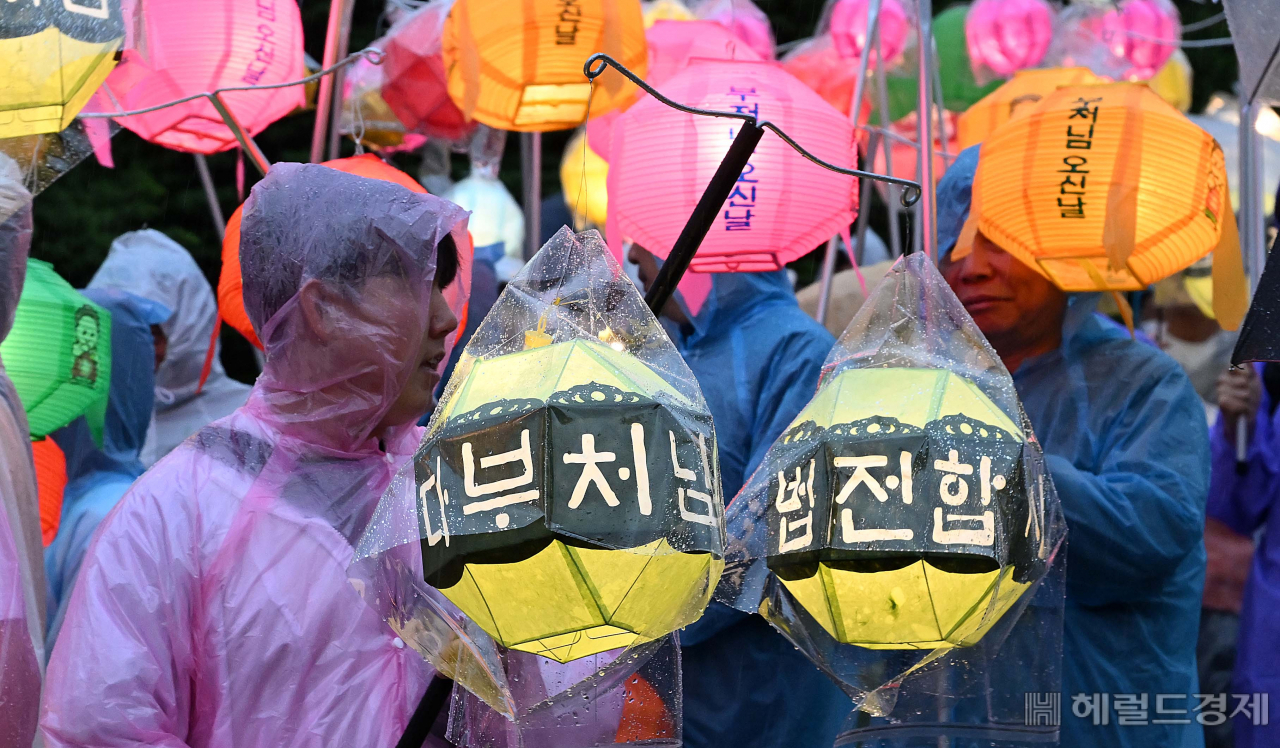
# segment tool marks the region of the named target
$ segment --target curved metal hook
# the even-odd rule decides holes
[[[835,172],[858,178],[879,181],[904,187],[900,200],[904,207],[913,207],[921,197],[921,186],[918,182],[856,169],[841,167],[825,161],[808,151],[780,128],[771,122],[758,120],[754,117],[746,114],[703,109],[684,105],[667,98],[646,82],[607,54],[597,53],[588,58],[583,69],[585,76],[592,82],[611,66],[646,92],[667,106],[692,115],[736,119],[770,130],[805,158],[822,167]]]

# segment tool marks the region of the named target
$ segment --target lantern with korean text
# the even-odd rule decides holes
[[[1024,70],[1016,72],[1011,79],[960,114],[957,123],[959,147],[965,148],[978,143],[1003,123],[1028,112],[1047,94],[1061,86],[1102,82],[1087,67]]]

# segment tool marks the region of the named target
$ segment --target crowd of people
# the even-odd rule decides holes
[[[460,314],[443,293],[457,280],[468,215],[446,200],[316,165],[278,164],[253,189],[244,207],[241,246],[244,306],[265,351],[265,367],[252,388],[230,379],[208,350],[218,311],[211,288],[187,251],[160,232],[145,229],[118,237],[84,295],[111,312],[112,369],[104,433],[96,444],[83,417],[52,435],[66,456],[67,480],[58,534],[42,553],[27,419],[10,383],[0,383],[0,744],[60,746],[391,746],[401,737],[433,674],[347,581],[353,541],[368,524],[377,501],[420,442]],[[1099,311],[1095,294],[1066,294],[980,233],[964,256],[952,256],[968,214],[979,150],[971,147],[950,166],[938,187],[938,268],[1012,375],[1061,500],[1069,530],[1062,682],[1064,713],[1078,694],[1138,694],[1154,708],[1161,695],[1228,694],[1225,720],[1122,726],[1063,716],[1063,746],[1280,746],[1280,729],[1239,708],[1230,695],[1280,693],[1275,610],[1280,609],[1280,552],[1270,540],[1280,502],[1280,367],[1229,368],[1230,339],[1180,278],[1153,297],[1136,334]],[[693,314],[678,293],[662,311],[663,322],[700,385],[716,424],[724,497],[734,496],[814,392],[834,336],[801,308],[787,272],[716,274],[707,300]],[[684,743],[695,748],[830,747],[853,706],[848,696],[762,619],[715,603],[682,633]],[[15,173],[0,176],[0,336],[11,329],[32,237],[31,202]],[[472,331],[499,291],[492,277],[474,290],[466,332]],[[627,256],[647,287],[662,260],[634,245]],[[1238,429],[1246,429],[1246,459],[1237,454]]]

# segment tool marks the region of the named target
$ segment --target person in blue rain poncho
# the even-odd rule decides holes
[[[151,418],[154,396],[156,359],[152,326],[164,323],[170,317],[170,310],[156,302],[117,290],[91,289],[82,292],[92,301],[111,312],[112,369],[101,448],[93,442],[86,420],[82,417],[51,435],[66,456],[68,482],[65,488],[58,534],[45,552],[49,623],[46,638],[46,652],[51,652],[61,627],[79,570],[95,530],[144,470],[140,455]]]
[[[968,216],[979,147],[963,151],[938,185],[938,244],[942,273],[1009,369],[1061,499],[1068,526],[1061,715],[1062,746],[1183,747],[1203,745],[1202,727],[1195,720],[1198,701],[1195,653],[1206,556],[1202,538],[1209,478],[1208,434],[1200,399],[1179,365],[1159,350],[1132,338],[1124,328],[1095,312],[1096,295],[1069,296],[978,232],[971,252],[963,258],[950,257]]]
[[[759,464],[770,446],[814,395],[824,359],[835,342],[829,333],[800,309],[784,271],[768,273],[729,273],[711,275],[711,291],[696,314],[679,294],[663,309],[663,316],[679,329],[673,340],[701,386],[715,423],[723,490],[727,504]],[[760,616],[742,614],[714,601],[701,620],[682,631],[684,745],[690,748],[829,748],[853,705],[848,697]],[[629,255],[646,287],[657,277],[658,260],[649,252],[634,246]]]

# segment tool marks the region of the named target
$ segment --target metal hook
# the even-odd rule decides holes
[[[769,121],[760,121],[755,117],[746,114],[703,109],[684,105],[667,98],[616,60],[603,52],[591,55],[584,64],[583,73],[591,81],[603,74],[607,67],[612,67],[653,97],[667,106],[692,115],[723,118],[738,119],[762,129],[770,130],[791,147],[807,159],[816,164],[834,172],[862,179],[868,179],[896,185],[904,188],[900,199],[903,206],[912,208],[921,197],[921,186],[918,182],[856,169],[844,168],[825,161],[808,151],[780,128]]]

